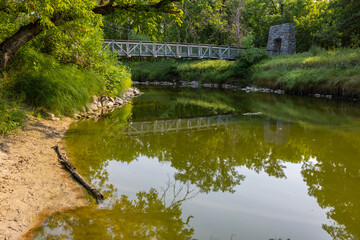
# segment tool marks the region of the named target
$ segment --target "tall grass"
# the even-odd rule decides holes
[[[137,62],[125,62],[124,64],[128,66],[131,69],[132,79],[136,81],[199,81],[203,83],[209,82],[214,83],[233,83],[237,80],[233,70],[234,62],[223,60],[185,60],[166,59],[162,60]]]
[[[133,80],[140,81],[198,81],[202,83],[214,83],[221,84],[225,83],[229,84],[246,85],[249,71],[253,65],[266,58],[269,58],[267,52],[262,49],[252,48],[241,52],[236,61],[218,60],[184,60],[164,59],[155,61],[133,62],[124,63],[131,68]]]
[[[75,65],[62,64],[50,56],[39,53],[31,49],[27,49],[18,56],[15,64],[20,65],[13,74],[12,78],[7,87],[12,93],[22,96],[24,102],[32,106],[36,107],[59,114],[68,115],[73,114],[75,110],[81,110],[91,98],[91,95],[100,93],[105,90],[104,83],[100,77],[91,71],[78,69]]]

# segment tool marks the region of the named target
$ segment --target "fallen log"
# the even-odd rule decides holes
[[[57,146],[52,147],[55,151],[56,152],[58,157],[58,161],[66,167],[74,177],[76,179],[93,195],[97,202],[98,204],[99,202],[99,201],[104,199],[104,196],[83,177],[78,173],[72,163],[70,163],[64,155],[60,152],[59,145],[55,145]]]

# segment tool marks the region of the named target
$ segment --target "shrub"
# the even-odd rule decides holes
[[[235,75],[236,75],[243,78],[247,78],[249,75],[250,70],[253,65],[258,63],[265,59],[269,58],[269,56],[265,49],[261,49],[255,48],[251,48],[245,50],[240,53],[236,61],[236,63],[234,67]]]

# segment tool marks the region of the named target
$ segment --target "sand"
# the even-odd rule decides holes
[[[18,133],[7,136],[0,136],[0,240],[22,239],[26,238],[25,234],[33,227],[37,225],[47,217],[57,212],[87,205],[87,200],[84,198],[86,193],[80,184],[76,182],[66,170],[58,163],[56,154],[51,147],[55,145],[61,141],[72,120],[68,118],[60,120],[45,120],[29,119],[24,130],[20,130]]]

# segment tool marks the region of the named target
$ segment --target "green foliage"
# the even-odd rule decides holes
[[[237,75],[243,78],[247,78],[251,69],[251,67],[255,64],[260,62],[270,57],[269,56],[265,49],[251,48],[240,52],[240,53],[236,61],[235,67],[235,71]]]
[[[33,106],[46,109],[46,110],[60,114],[71,115],[76,110],[81,110],[91,98],[91,95],[97,94],[104,90],[104,85],[100,78],[95,74],[89,71],[82,70],[73,65],[66,65],[60,63],[52,57],[47,55],[41,54],[31,49],[28,49],[17,56],[17,60],[13,64],[20,66],[14,74],[13,79],[7,87],[10,91],[24,97],[24,102]]]
[[[255,37],[252,32],[249,32],[246,36],[242,38],[242,47],[247,48],[252,48],[256,47],[254,45]]]

